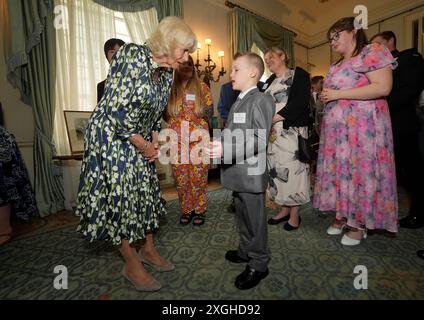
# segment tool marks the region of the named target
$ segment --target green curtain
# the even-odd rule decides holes
[[[294,46],[293,41],[294,33],[287,30],[259,16],[250,13],[244,10],[236,8],[229,14],[229,20],[231,48],[231,54],[233,55],[238,51],[249,51],[254,43],[263,51],[270,47],[275,46],[285,50],[288,54],[290,58],[290,67],[293,67],[295,59],[294,54]]]
[[[92,0],[96,3],[113,10],[123,12],[130,12],[143,11],[155,7],[157,11],[158,21],[161,21],[164,17],[169,16],[176,16],[183,17],[182,6],[182,0]]]
[[[56,59],[55,31],[53,23],[54,19],[54,0],[8,0],[10,28],[11,32],[5,39],[8,45],[6,61],[8,65],[8,78],[13,85],[19,88],[24,99],[31,105],[33,110],[35,131],[34,136],[34,170],[35,174],[34,189],[38,208],[42,217],[64,209],[64,194],[62,185],[53,171],[52,159],[54,146],[52,140],[54,109],[54,98]]]

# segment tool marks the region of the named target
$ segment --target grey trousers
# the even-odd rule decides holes
[[[240,241],[238,251],[238,255],[243,258],[250,258],[248,265],[253,269],[263,272],[267,269],[267,264],[270,258],[270,251],[268,247],[268,242],[267,221],[265,211],[265,193],[244,193],[236,192],[234,198],[235,200],[236,216],[240,234]]]

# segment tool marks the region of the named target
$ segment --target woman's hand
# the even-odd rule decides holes
[[[155,143],[147,142],[147,148],[142,151],[142,154],[145,159],[149,161],[147,162],[154,162],[159,156],[159,148],[156,148],[154,144]]]
[[[208,156],[213,159],[222,157],[223,153],[223,150],[221,142],[218,140],[219,141],[214,141],[210,142],[209,147],[210,148],[205,148],[205,152],[206,156]]]
[[[338,100],[340,99],[340,90],[324,89],[323,90],[320,96],[321,101],[325,103],[326,104],[331,101]]]
[[[159,150],[159,132],[155,131],[152,131],[152,142],[155,148],[155,149]]]
[[[141,135],[137,134],[135,134],[129,138],[129,141],[140,151],[144,158],[150,162],[154,162],[159,156],[159,146],[157,142],[156,143],[150,142],[144,139]],[[152,136],[153,140],[158,139],[158,135],[152,133]]]

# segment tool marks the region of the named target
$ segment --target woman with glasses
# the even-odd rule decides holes
[[[195,70],[193,60],[190,55],[188,61],[179,66],[174,75],[174,80],[168,105],[166,119],[168,123],[168,127],[176,133],[179,140],[174,142],[178,145],[178,153],[172,162],[172,165],[182,212],[179,223],[187,226],[192,220],[194,226],[199,226],[204,223],[207,206],[207,188],[208,180],[209,158],[198,157],[194,149],[200,147],[203,139],[209,141],[209,120],[213,111],[213,102],[209,88],[203,81],[199,79]]]
[[[286,52],[279,48],[272,47],[265,52],[264,60],[273,75],[267,80],[262,89],[271,94],[274,99],[276,108],[268,144],[267,158],[270,178],[267,192],[269,199],[281,207],[280,213],[268,220],[268,224],[275,225],[287,220],[283,227],[287,231],[297,230],[301,221],[299,214],[300,206],[310,201],[310,194],[309,163],[301,162],[298,157],[299,134],[304,138],[308,138],[310,92],[311,88],[309,74],[301,68],[289,69],[289,57]]]
[[[321,137],[317,166],[317,173],[314,192],[313,206],[322,211],[336,211],[336,218],[326,232],[330,235],[341,235],[345,226],[350,230],[342,237],[341,244],[346,245],[358,245],[366,235],[366,229],[381,229],[393,232],[398,232],[397,215],[397,195],[391,124],[388,106],[385,97],[390,93],[392,86],[392,70],[396,67],[396,63],[387,48],[378,44],[368,44],[364,29],[355,29],[355,20],[352,16],[338,20],[329,30],[327,36],[333,50],[341,55],[341,59],[332,65],[325,79],[324,89],[321,95],[323,102],[326,103],[321,128]]]

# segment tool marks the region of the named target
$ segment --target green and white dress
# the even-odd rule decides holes
[[[80,218],[78,230],[88,241],[104,240],[118,246],[125,239],[131,243],[145,238],[146,232],[158,229],[158,219],[167,212],[162,203],[159,182],[155,165],[145,160],[142,155],[128,140],[133,134],[139,134],[151,141],[151,132],[160,130],[161,116],[168,102],[172,80],[172,69],[160,68],[154,61],[150,49],[144,45],[126,44],[114,55],[105,86],[104,94],[88,123],[84,141],[85,147],[80,179],[76,213]]]

